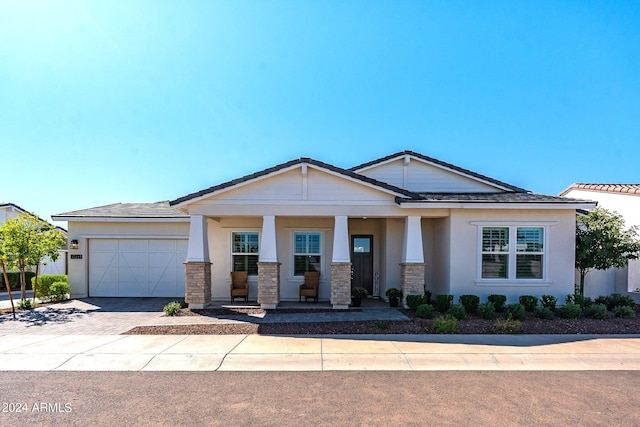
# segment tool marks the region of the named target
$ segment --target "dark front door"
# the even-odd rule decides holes
[[[351,257],[353,273],[352,276],[352,287],[362,287],[367,289],[369,295],[372,295],[373,291],[373,236],[369,235],[353,235],[351,238]]]

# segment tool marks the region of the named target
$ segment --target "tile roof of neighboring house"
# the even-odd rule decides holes
[[[406,155],[410,155],[425,161],[468,176],[485,181],[511,191],[518,192],[528,192],[530,191],[486,176],[457,166],[419,153],[408,150],[400,152],[353,167],[348,170],[355,171]]]
[[[560,193],[561,196],[567,194],[571,190],[583,190],[604,192],[615,193],[620,193],[636,195],[640,195],[640,184],[607,184],[579,183],[575,183]]]
[[[399,194],[402,194],[411,199],[418,197],[415,193],[359,174],[349,170],[341,168],[319,161],[309,158],[299,158],[239,178],[217,185],[208,188],[171,201],[170,204],[175,205],[230,187],[262,177],[296,165],[305,163],[323,168],[354,179],[380,187]]]
[[[5,202],[0,202],[0,208],[8,207],[12,207],[24,213],[25,212],[36,215],[32,213],[27,211],[19,206],[13,203]],[[58,229],[65,233],[65,235],[68,231],[65,228],[58,226],[53,227],[57,229]],[[42,218],[38,217],[40,220],[44,221]]]
[[[402,203],[454,202],[477,203],[556,203],[561,204],[584,203],[594,203],[590,201],[577,199],[532,193],[512,192],[507,192],[503,193],[419,193],[420,199],[405,200],[397,197],[397,202]]]
[[[102,206],[58,214],[53,216],[54,218],[65,217],[74,217],[78,218],[89,217],[112,218],[187,218],[190,216],[170,206],[168,201],[163,201],[154,203],[118,203]]]

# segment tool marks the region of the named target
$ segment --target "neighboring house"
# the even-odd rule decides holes
[[[573,184],[561,193],[561,196],[581,198],[587,198],[598,202],[598,206],[612,211],[616,211],[624,217],[626,226],[640,226],[640,184],[580,184]],[[606,270],[596,270],[589,272],[585,278],[585,295],[592,297],[614,293],[640,292],[640,260],[632,260],[627,267],[619,269],[613,268]],[[632,295],[636,300],[640,302],[640,295]],[[576,272],[576,284],[579,280],[579,276]]]
[[[505,294],[514,303],[521,294],[552,294],[562,298],[574,290],[575,210],[594,208],[594,202],[538,194],[414,152],[404,151],[345,170],[310,158],[301,158],[199,191],[169,202],[138,204],[123,203],[59,214],[52,218],[69,223],[69,239],[77,240],[78,248],[70,250],[69,276],[73,296],[185,296],[191,307],[201,307],[211,301],[229,301],[230,271],[249,271],[250,298],[266,308],[274,307],[281,301],[296,301],[305,271],[321,272],[319,298],[340,309],[349,306],[351,286],[366,287],[370,295],[383,297],[387,288],[399,287],[407,294],[422,294],[426,288],[436,294],[476,294],[484,299],[491,294]]]
[[[39,274],[67,274],[66,268],[67,264],[67,247],[59,249],[59,257],[55,262],[51,261],[47,256],[40,265]],[[4,203],[0,202],[0,226],[9,218],[14,218],[27,211],[15,204],[11,203]],[[64,233],[66,238],[67,231],[60,227],[56,227]]]

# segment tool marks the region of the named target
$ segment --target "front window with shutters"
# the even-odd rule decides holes
[[[258,275],[258,269],[257,265],[259,253],[259,232],[232,232],[232,254],[233,272],[248,272],[249,275]]]
[[[294,232],[294,276],[302,276],[306,272],[321,272],[321,232]]]
[[[545,228],[537,226],[494,226],[481,228],[481,279],[490,279],[544,280],[545,242]]]

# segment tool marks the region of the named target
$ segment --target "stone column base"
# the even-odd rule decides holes
[[[403,306],[407,309],[406,299],[407,295],[422,294],[425,292],[424,287],[425,282],[424,278],[425,270],[425,263],[401,263],[401,283],[403,295]]]
[[[347,309],[351,301],[351,263],[331,263],[331,303],[334,309]]]
[[[186,279],[185,288],[185,302],[189,304],[189,308],[198,309],[204,308],[204,305],[211,301],[211,262],[185,262]]]
[[[279,283],[280,263],[276,262],[258,262],[258,301],[262,309],[275,309],[279,302]]]

